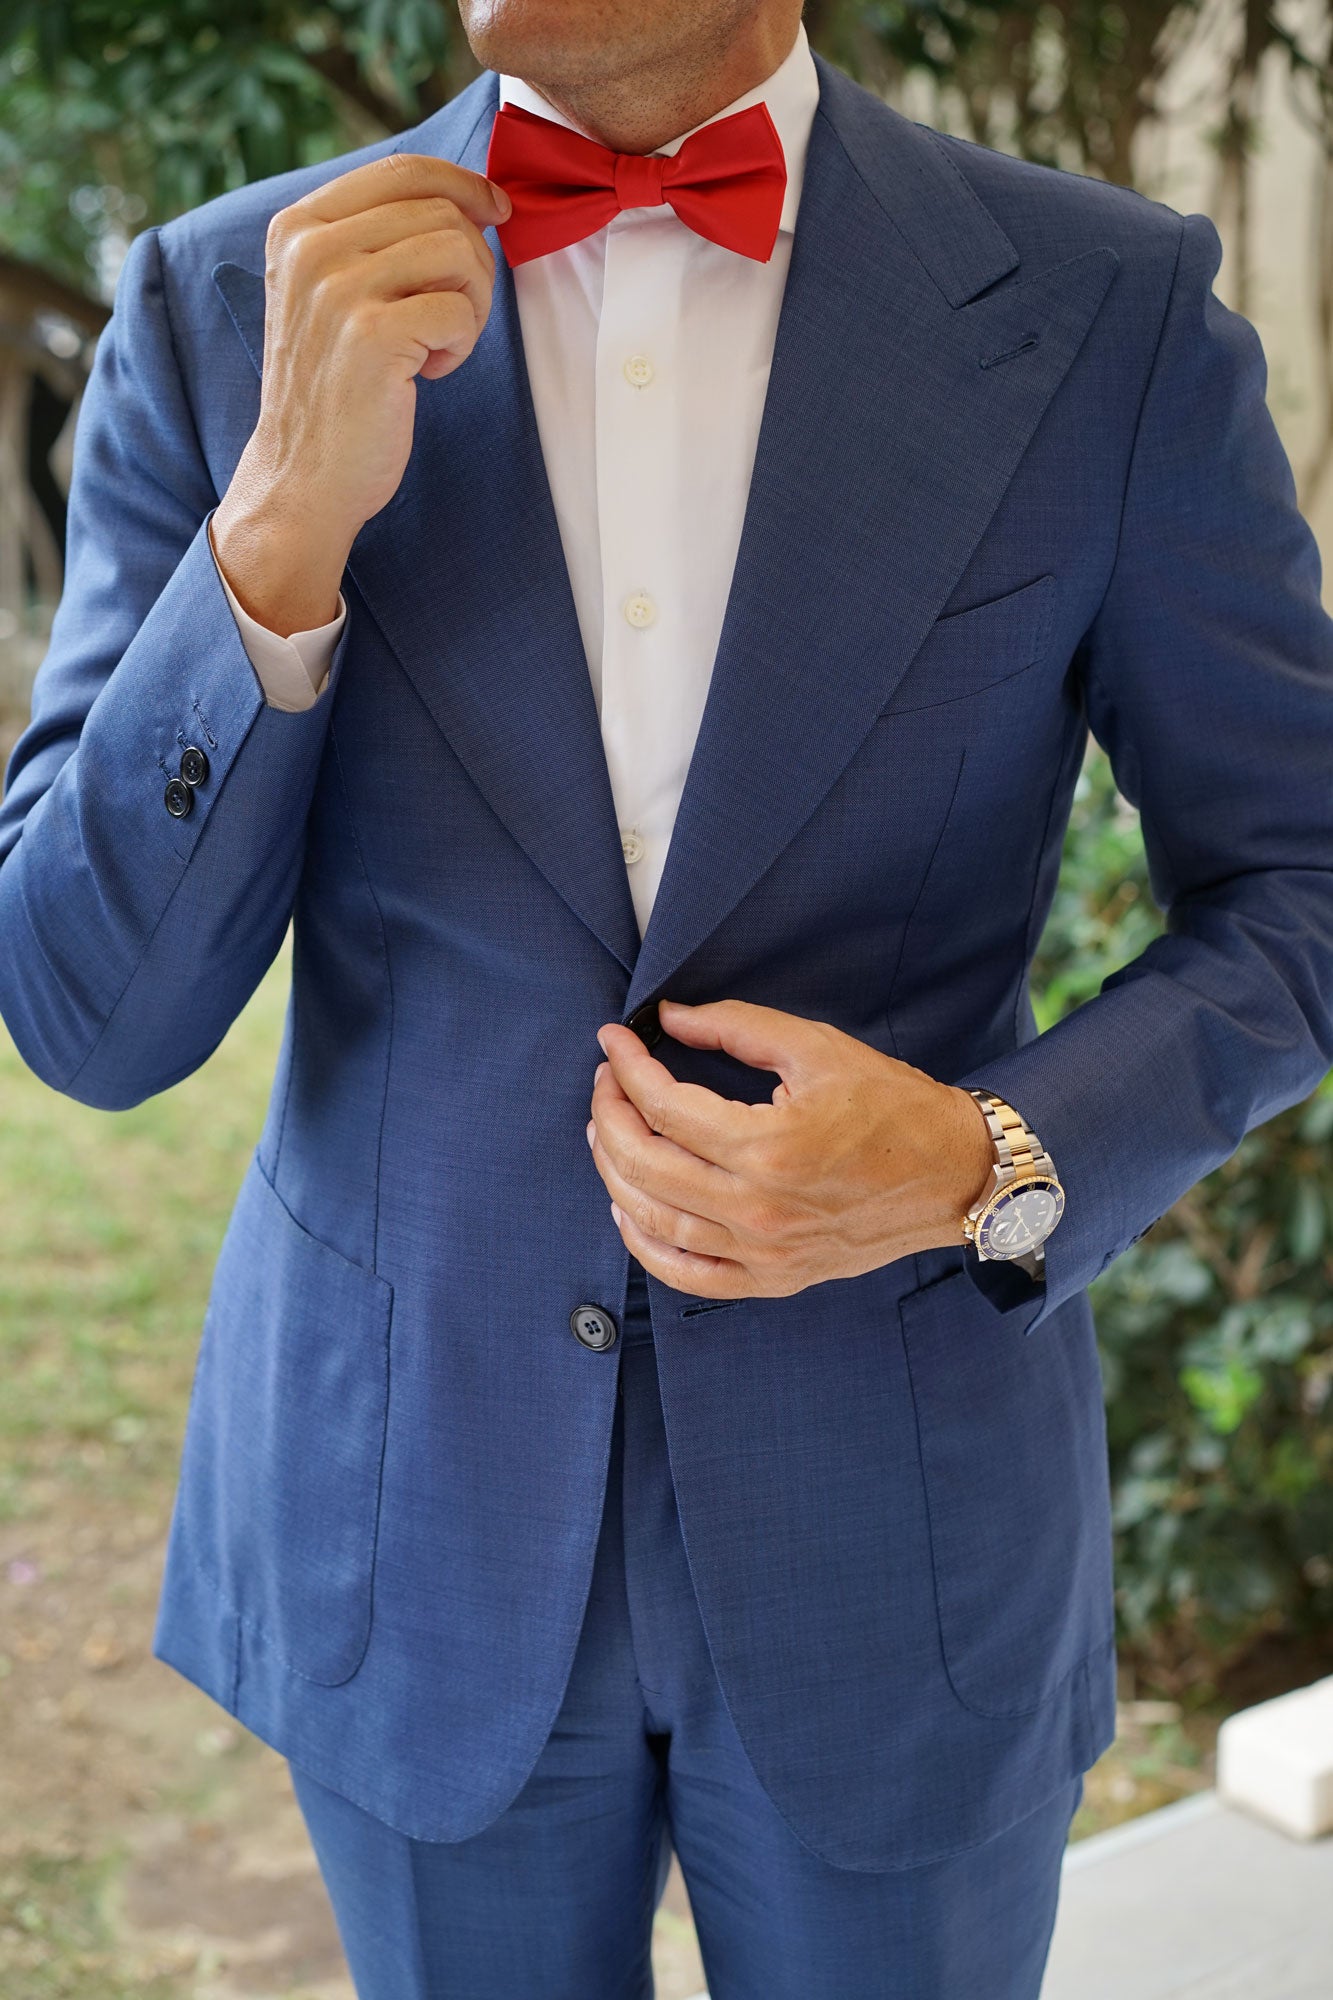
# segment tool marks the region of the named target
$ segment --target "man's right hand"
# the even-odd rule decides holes
[[[401,482],[412,444],[418,375],[432,381],[457,369],[472,351],[490,310],[495,260],[481,230],[509,215],[509,198],[484,177],[431,155],[390,153],[334,179],[272,216],[267,235],[265,337],[260,417],[211,524],[214,555],[248,614],[283,637],[334,618],[342,569],[360,527],[389,501]]]

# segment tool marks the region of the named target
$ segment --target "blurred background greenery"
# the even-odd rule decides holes
[[[236,1956],[225,1912],[210,1908],[182,1944],[163,1829],[224,1841],[244,1873],[249,1822],[273,1826],[276,1774],[253,1743],[146,1654],[185,1406],[212,1261],[263,1111],[289,975],[285,949],[225,1044],[197,1076],[134,1111],[104,1116],[46,1092],[0,1035],[0,1596],[0,1704],[10,1729],[0,1807],[0,1961],[6,1993],[157,1997],[197,1990],[209,1953]],[[1333,1077],[1311,1099],[1260,1128],[1097,1281],[1093,1295],[1108,1395],[1125,1702],[1121,1743],[1092,1781],[1079,1832],[1205,1783],[1215,1722],[1230,1708],[1333,1669]],[[137,230],[249,179],[331,156],[428,114],[477,73],[452,6],[439,0],[3,0],[0,40],[0,755],[16,735],[59,587],[64,488],[77,398],[127,244]],[[1212,215],[1224,232],[1228,301],[1256,317],[1270,355],[1270,399],[1295,466],[1304,510],[1318,523],[1333,442],[1333,101],[1327,0],[1271,8],[1259,0],[1031,0],[986,6],[969,0],[810,0],[805,21],[815,46],[918,118],[1063,170],[1100,175]],[[1105,756],[1090,744],[1032,989],[1042,1027],[1085,1000],[1159,930],[1135,812],[1117,793]],[[263,1992],[345,1993],[318,1910]]]

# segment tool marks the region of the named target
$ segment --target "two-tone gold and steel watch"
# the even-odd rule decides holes
[[[969,1092],[977,1101],[988,1123],[995,1149],[993,1183],[967,1213],[962,1222],[964,1240],[974,1246],[980,1259],[1013,1261],[1035,1278],[1043,1276],[1044,1246],[1064,1211],[1065,1197],[1053,1160],[1016,1110],[993,1093],[974,1088]]]

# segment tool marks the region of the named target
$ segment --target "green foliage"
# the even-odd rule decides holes
[[[451,62],[468,53],[453,11],[438,0],[227,0],[148,0],[20,0],[0,14],[0,243],[13,253],[52,269],[93,292],[102,227],[162,221],[234,186],[326,158],[424,115],[418,87],[437,77],[447,89]]]
[[[1233,1156],[1190,1192],[1095,1282],[1092,1293],[1106,1385],[1117,1542],[1118,1601],[1122,1639],[1147,1666],[1183,1685],[1210,1682],[1226,1659],[1264,1632],[1318,1633],[1333,1624],[1333,1128],[1332,1075],[1310,1099],[1249,1132]],[[1136,955],[1163,924],[1149,891],[1136,814],[1116,793],[1107,758],[1094,746],[1079,781],[1057,896],[1033,973],[1034,1004],[1042,1027],[1096,993],[1107,974]]]

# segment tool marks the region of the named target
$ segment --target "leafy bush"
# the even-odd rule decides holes
[[[1333,1074],[1309,1099],[1249,1133],[1231,1158],[1188,1193],[1091,1287],[1106,1386],[1117,1543],[1118,1608],[1122,1643],[1150,1672],[1184,1686],[1206,1684],[1263,1633],[1303,1636],[1333,1629],[1333,1133]],[[1075,798],[1057,896],[1033,972],[1034,1005],[1043,1028],[1098,991],[1107,974],[1137,954],[1164,926],[1149,889],[1137,815],[1116,792],[1105,754],[1091,744]]]

